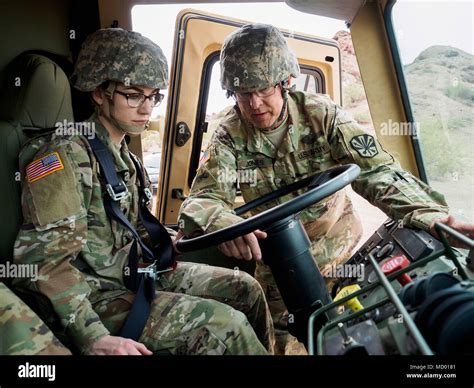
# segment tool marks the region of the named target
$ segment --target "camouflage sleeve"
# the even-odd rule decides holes
[[[0,306],[0,355],[69,355],[71,354],[59,341],[52,333],[43,321],[20,299],[0,281],[0,294],[2,302]]]
[[[227,175],[231,176],[233,171],[236,176],[237,164],[233,142],[228,133],[221,128],[217,128],[202,159],[189,195],[182,205],[180,211],[178,224],[187,236],[192,236],[221,229],[242,220],[233,210],[236,193],[236,185],[235,180],[227,179]]]
[[[447,215],[448,207],[443,195],[437,192],[408,172],[404,171],[392,155],[385,150],[374,136],[366,131],[339,107],[335,106],[333,113],[328,115],[328,121],[325,127],[330,129],[326,135],[330,145],[333,158],[342,164],[355,163],[361,167],[361,173],[352,185],[355,191],[393,218],[403,220],[404,225],[428,230],[433,220]]]
[[[59,318],[65,332],[74,342],[77,347],[83,350],[91,343],[109,333],[92,307],[88,297],[91,290],[81,271],[74,266],[74,262],[81,249],[88,249],[87,233],[88,229],[87,212],[91,202],[93,188],[92,181],[92,170],[88,153],[82,146],[75,142],[65,140],[52,145],[42,147],[27,167],[22,190],[22,204],[24,220],[16,240],[14,250],[14,260],[18,263],[37,266],[38,279],[15,279],[15,286],[33,295],[41,304],[45,297]],[[46,165],[52,161],[51,155],[56,156],[54,168],[48,167],[39,170],[29,167],[39,160]]]

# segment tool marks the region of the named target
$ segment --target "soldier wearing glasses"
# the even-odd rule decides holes
[[[35,154],[30,163],[24,167],[26,177],[23,183],[22,201],[24,220],[16,241],[14,253],[15,263],[38,264],[38,280],[16,279],[15,286],[26,294],[48,322],[73,350],[87,354],[111,354],[148,355],[152,353],[179,354],[267,354],[273,351],[273,329],[271,316],[260,284],[248,274],[199,264],[178,262],[176,269],[160,276],[156,281],[157,294],[152,303],[149,317],[138,341],[121,337],[120,332],[135,296],[124,284],[124,272],[132,242],[132,233],[107,215],[104,206],[105,189],[101,169],[88,141],[82,135],[62,136],[54,134],[34,138],[23,151]],[[95,126],[95,133],[112,156],[117,175],[126,185],[129,194],[120,199],[121,211],[146,242],[148,236],[138,215],[139,183],[133,157],[124,139],[125,135],[136,136],[145,130],[153,108],[163,100],[159,91],[167,87],[168,69],[166,59],[158,46],[140,34],[119,29],[102,29],[89,36],[81,49],[71,81],[79,91],[90,93],[96,111],[89,120]]]

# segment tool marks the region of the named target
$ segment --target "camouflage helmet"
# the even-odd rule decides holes
[[[226,38],[222,47],[220,59],[222,88],[231,91],[250,91],[262,89],[275,85],[287,79],[290,75],[296,78],[301,74],[296,56],[290,49],[282,33],[274,26],[263,24],[248,24],[235,31]]]
[[[143,86],[155,89],[165,89],[168,84],[168,67],[166,59],[160,47],[149,39],[136,32],[129,31],[119,28],[108,28],[98,30],[87,37],[80,51],[71,80],[72,85],[77,89],[84,92],[90,92],[106,81],[112,81],[121,82],[127,85]]]

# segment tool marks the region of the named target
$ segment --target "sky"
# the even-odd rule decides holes
[[[132,10],[132,17],[133,29],[155,41],[163,50],[170,66],[176,17],[180,10],[187,8],[198,9],[217,14],[250,21],[268,23],[287,30],[331,38],[338,31],[347,29],[343,21],[302,13],[291,8],[284,3],[200,4],[187,4],[155,5],[137,5]],[[474,48],[473,40],[474,0],[451,1],[433,0],[399,0],[393,9],[393,20],[403,64],[410,64],[421,51],[433,45],[449,45],[473,54]],[[225,107],[228,103],[222,99],[223,94],[217,93],[211,93],[208,105],[210,111],[215,112]],[[213,75],[211,83],[218,89],[219,73],[217,68]],[[162,113],[166,106],[164,104],[154,112],[154,116]]]
[[[473,27],[474,13],[474,0],[456,1],[411,0],[403,1],[399,0],[393,10],[393,21],[404,65],[411,63],[421,51],[433,45],[449,45],[473,54],[474,48],[474,31]]]

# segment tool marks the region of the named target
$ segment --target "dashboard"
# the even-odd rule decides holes
[[[445,355],[474,353],[474,264],[466,251],[453,249],[424,231],[404,227],[389,218],[348,261],[335,270],[339,274],[331,287],[332,303],[315,311],[309,319],[308,342],[310,354],[339,355],[392,355],[396,354],[405,355],[434,354]],[[325,325],[319,326],[314,323],[324,315],[326,319]]]

